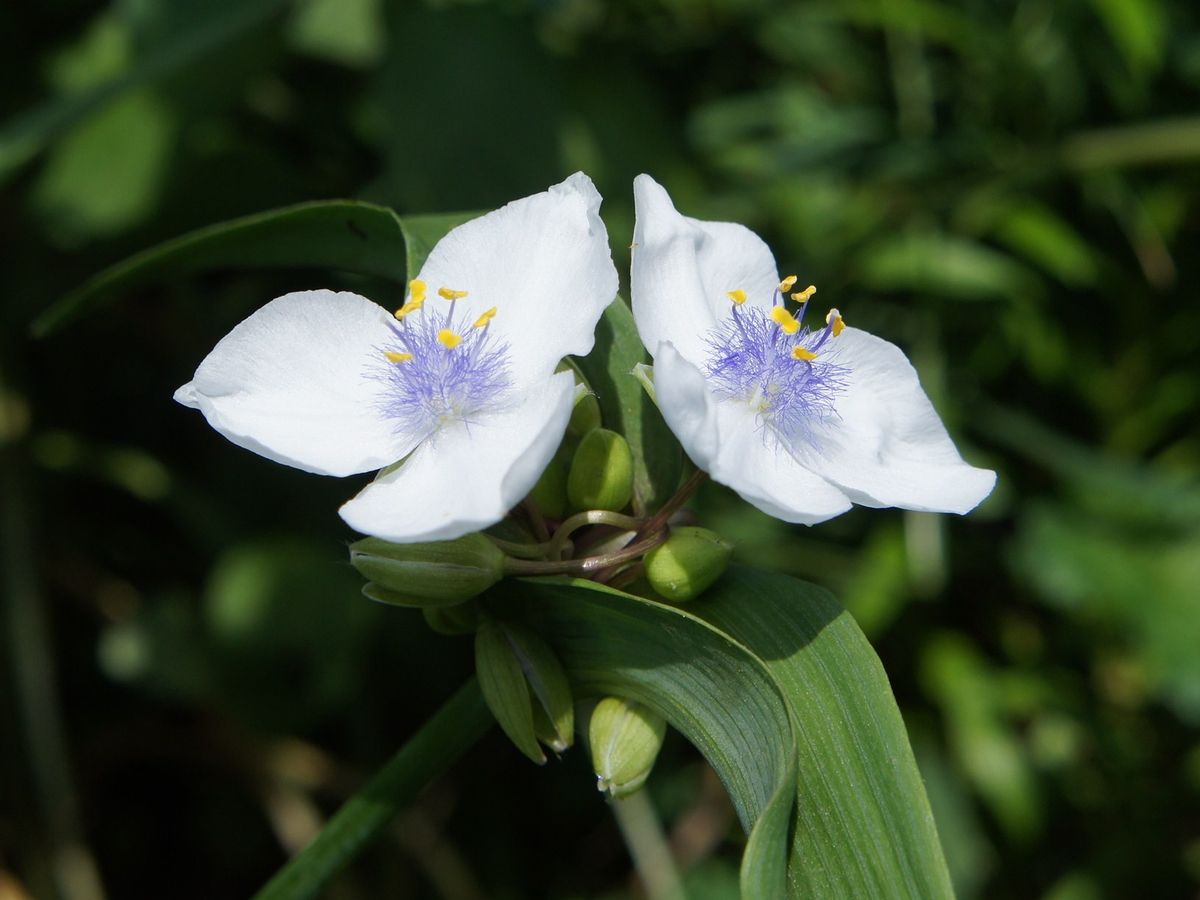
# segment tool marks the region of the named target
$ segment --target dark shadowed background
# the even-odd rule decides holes
[[[1188,0],[788,0],[528,0],[404,3],[381,0],[49,0],[0,8],[0,591],[0,898],[215,898],[249,896],[471,671],[470,642],[432,635],[416,612],[380,607],[361,597],[336,507],[362,483],[304,475],[238,450],[169,398],[217,339],[258,305],[288,290],[327,285],[393,302],[397,285],[319,269],[208,274],[129,294],[43,340],[28,337],[32,318],[109,263],[197,226],[310,198],[360,197],[410,213],[492,208],[584,168],[600,187],[619,270],[627,270],[634,174],[651,172],[690,215],[745,222],[768,238],[780,262],[856,323],[904,346],[969,461],[999,470],[997,492],[969,519],[861,509],[811,531],[770,520],[715,486],[700,497],[707,522],[738,543],[738,556],[833,588],[877,646],[904,711],[961,898],[1200,897],[1200,7]],[[638,896],[625,850],[579,750],[537,770],[494,731],[333,886],[329,898],[621,898]],[[679,848],[696,900],[733,900],[742,838],[719,786],[696,751],[671,737],[648,788]]]

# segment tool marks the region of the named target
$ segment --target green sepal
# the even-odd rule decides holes
[[[479,625],[480,617],[478,608],[474,602],[469,602],[446,606],[425,606],[422,611],[426,623],[433,631],[446,636],[458,636],[475,633]]]
[[[521,752],[538,765],[545,764],[546,757],[538,741],[534,726],[532,700],[523,669],[502,625],[494,619],[486,618],[480,623],[475,640],[475,660],[477,676],[486,702],[504,732]]]
[[[395,544],[376,538],[365,538],[350,545],[351,564],[373,584],[363,590],[366,595],[381,602],[404,606],[455,605],[478,595],[503,577],[506,556],[482,534],[473,534],[449,541],[402,544]]]
[[[557,753],[563,752],[574,743],[574,700],[568,679],[559,660],[550,647],[538,634],[525,626],[514,623],[505,623],[504,628],[526,676],[533,699],[535,730],[544,743]]]

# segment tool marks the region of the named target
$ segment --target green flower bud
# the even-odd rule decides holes
[[[593,430],[601,426],[601,413],[598,401],[595,395],[589,392],[581,397],[574,405],[566,433],[572,437],[581,438]]]
[[[455,636],[473,634],[479,626],[479,613],[475,603],[467,602],[449,606],[426,606],[421,610],[428,626],[435,632],[448,636]]]
[[[565,516],[567,509],[567,474],[565,465],[553,458],[532,490],[530,496],[542,514],[553,519],[559,519]]]
[[[668,600],[679,603],[695,598],[715,582],[726,570],[734,546],[710,530],[692,526],[673,527],[667,541],[647,553],[644,560],[646,578],[657,593]]]
[[[380,602],[413,607],[456,605],[475,596],[503,578],[505,556],[493,543],[481,534],[472,534],[450,541],[404,544],[394,544],[375,538],[364,538],[350,546],[351,564],[372,583],[364,588],[364,595]]]
[[[482,622],[476,634],[476,670],[484,697],[497,721],[519,750],[539,765],[546,759],[538,743],[539,739],[557,753],[565,750],[573,743],[574,720],[574,702],[565,672],[548,644],[534,632],[516,623],[497,621],[489,618]]]
[[[598,703],[592,713],[588,730],[593,766],[597,776],[599,789],[617,798],[627,796],[639,790],[649,775],[664,740],[666,724],[664,719],[641,704],[620,698],[608,697]]]
[[[567,485],[568,498],[574,508],[618,511],[626,507],[632,498],[633,470],[632,456],[628,443],[621,435],[603,428],[596,428],[583,437],[571,463]]]

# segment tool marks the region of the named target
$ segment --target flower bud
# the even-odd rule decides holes
[[[581,438],[601,425],[601,413],[598,401],[595,395],[589,392],[581,397],[575,404],[568,425],[567,432],[571,437]]]
[[[563,464],[557,459],[552,459],[529,495],[542,514],[553,519],[561,519],[567,512],[567,473]]]
[[[625,438],[615,432],[597,427],[583,437],[572,461],[568,477],[567,488],[568,498],[574,508],[619,511],[629,504],[632,496],[633,472],[632,454]]]
[[[538,743],[539,739],[557,753],[565,750],[573,743],[574,720],[574,702],[567,677],[553,651],[539,635],[521,625],[488,618],[481,623],[476,634],[476,671],[485,700],[504,731],[523,753],[538,764],[544,763],[545,756]]]
[[[728,566],[733,546],[711,530],[692,526],[673,527],[667,541],[647,553],[644,560],[646,578],[657,593],[668,600],[679,603],[694,599],[716,581]]]
[[[446,606],[426,606],[421,610],[428,626],[437,633],[448,636],[457,636],[475,633],[479,623],[479,613],[475,603],[469,602]]]
[[[608,697],[598,703],[592,713],[588,730],[593,765],[598,781],[598,789],[616,798],[627,796],[640,789],[650,772],[664,740],[666,724],[664,719],[641,704],[620,698]]]
[[[350,545],[351,564],[365,577],[374,583],[364,588],[364,594],[372,599],[396,605],[417,607],[458,604],[479,594],[503,577],[505,556],[493,543],[481,534],[472,534],[449,541],[403,544],[394,544],[375,538],[365,538]]]

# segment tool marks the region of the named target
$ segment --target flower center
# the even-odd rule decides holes
[[[419,280],[412,280],[408,299],[395,313],[392,346],[379,349],[389,365],[379,375],[389,386],[381,412],[397,421],[397,426],[410,434],[428,434],[450,422],[471,422],[478,414],[495,405],[511,387],[507,344],[490,334],[489,323],[498,311],[493,306],[472,321],[455,322],[457,301],[468,296],[468,292],[441,287],[436,294],[449,303],[444,311],[425,308],[427,285]]]
[[[786,310],[783,297],[795,284],[796,276],[787,276],[775,291],[771,307],[746,306],[747,292],[738,288],[727,293],[732,303],[731,316],[705,337],[710,352],[705,371],[712,390],[718,397],[748,404],[754,411],[762,428],[780,441],[811,441],[813,427],[835,413],[835,398],[844,387],[848,369],[833,362],[833,348],[828,344],[844,331],[844,320],[835,308],[828,313],[825,328],[813,331],[802,323],[815,286],[790,295],[801,306],[795,315]]]

